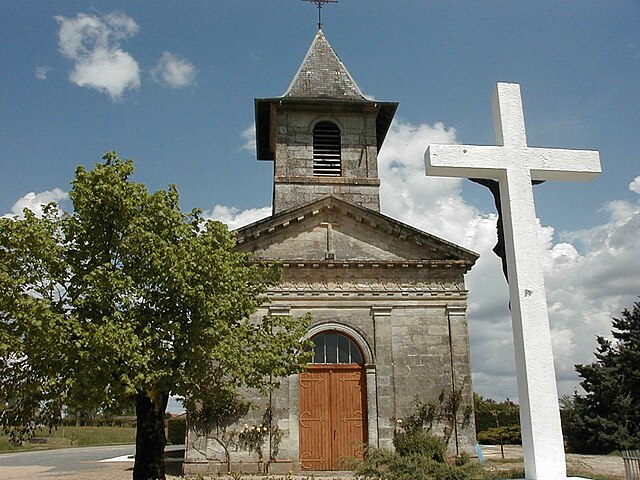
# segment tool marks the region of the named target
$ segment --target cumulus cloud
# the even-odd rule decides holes
[[[461,195],[462,179],[425,176],[424,153],[428,144],[435,143],[446,144],[457,143],[456,131],[440,123],[415,125],[397,120],[392,125],[379,156],[379,172],[381,180],[381,209],[383,213],[430,233],[479,253],[480,257],[471,271],[466,277],[466,285],[469,290],[469,306],[468,310],[474,389],[485,396],[516,398],[514,355],[510,316],[508,308],[508,288],[503,276],[500,259],[491,251],[497,240],[496,225],[497,214],[482,212],[466,202]]]
[[[169,52],[164,52],[162,56],[158,61],[156,65],[151,71],[152,76],[157,82],[166,84],[176,89],[194,85],[197,72],[195,66],[182,57],[173,54]]]
[[[608,203],[605,208],[609,215],[607,223],[589,229],[566,233],[561,236],[564,241],[554,245],[547,243],[545,263],[545,275],[551,325],[554,341],[554,353],[560,390],[574,387],[577,377],[573,367],[575,363],[590,363],[594,361],[595,335],[609,336],[612,315],[617,317],[622,308],[630,307],[640,293],[640,258],[638,254],[640,250],[640,206],[627,201],[616,200]],[[580,242],[583,246],[581,254],[571,242]]]
[[[212,210],[203,212],[203,218],[208,219],[221,221],[227,225],[229,229],[233,230],[267,217],[272,214],[272,207],[268,206],[264,207],[244,210],[220,205],[216,205]]]
[[[479,253],[480,258],[465,279],[470,293],[468,313],[474,389],[482,395],[499,400],[504,398],[517,399],[511,318],[508,306],[508,287],[504,278],[500,260],[491,250],[496,242],[496,214],[491,212],[482,212],[465,201],[460,192],[463,180],[425,176],[423,158],[426,146],[431,143],[456,143],[456,131],[440,123],[416,125],[396,120],[392,126],[379,156],[379,173],[381,180],[381,210],[385,214]],[[539,225],[539,236],[544,248],[544,267],[558,389],[560,394],[571,394],[578,386],[579,380],[573,364],[592,362],[596,335],[608,336],[611,328],[611,317],[632,304],[640,293],[640,235],[640,205],[615,199],[604,207],[609,217],[605,223],[586,230],[562,233],[556,241],[554,227]],[[224,221],[234,228],[271,214],[271,207],[242,211],[217,205],[209,215]],[[631,182],[630,189],[638,194],[640,181],[640,176]],[[248,140],[255,134],[250,126],[242,136]]]
[[[461,193],[462,180],[424,176],[423,152],[429,143],[456,143],[456,131],[439,123],[415,125],[404,122],[394,122],[379,157],[379,173],[382,181],[381,194],[382,213],[480,253],[480,258],[465,278],[470,297],[468,311],[474,390],[483,395],[498,400],[508,397],[517,400],[512,331],[508,300],[508,290],[499,260],[492,251],[496,241],[495,213],[481,211],[466,202]],[[611,328],[611,316],[617,316],[624,307],[630,307],[640,293],[640,234],[640,203],[613,199],[603,207],[608,216],[606,222],[589,229],[557,234],[552,226],[539,225],[539,237],[543,246],[543,260],[558,389],[560,394],[570,394],[578,387],[579,379],[574,368],[575,363],[592,363],[596,335],[608,336]],[[217,205],[202,216],[220,221],[235,229],[271,215],[271,206],[245,210]],[[69,194],[59,189],[36,194],[32,192],[19,199],[12,209],[14,215],[20,215],[25,206],[41,215],[43,205],[51,201],[66,201]],[[255,137],[253,125],[242,136],[248,141]],[[639,180],[635,178],[629,188],[636,193]]]
[[[241,136],[244,141],[244,143],[241,148],[241,150],[246,150],[256,153],[257,149],[256,131],[255,122],[250,126],[241,132]]]
[[[122,12],[118,10],[103,16],[79,13],[73,19],[60,16],[55,17],[60,27],[58,32],[59,48],[62,55],[74,62],[74,67],[69,76],[70,80],[78,86],[91,88],[109,95],[112,100],[118,100],[126,91],[140,88],[140,68],[135,59],[121,48],[120,42],[135,35],[140,30],[135,21]]]
[[[69,194],[58,187],[52,190],[48,190],[40,193],[30,192],[26,194],[15,202],[11,210],[12,213],[3,215],[6,218],[24,218],[24,209],[28,209],[35,213],[38,218],[42,216],[44,207],[52,202],[59,204],[66,202],[69,198]]]
[[[426,177],[423,156],[427,145],[431,143],[451,144],[456,142],[456,131],[452,128],[446,128],[442,123],[414,125],[396,120],[392,125],[379,156],[379,173],[381,180],[381,208],[384,213],[428,232],[476,251],[480,251],[494,241],[490,236],[496,219],[490,216],[482,217],[476,209],[465,202],[461,196],[462,179],[438,177]],[[469,225],[469,228],[460,229],[461,224]]]
[[[35,75],[38,80],[46,80],[48,72],[51,71],[51,67],[47,66],[38,66],[35,71]]]
[[[629,188],[632,192],[634,192],[640,194],[640,176],[638,176],[630,183]]]
[[[494,398],[517,398],[511,321],[508,306],[508,288],[503,276],[500,261],[491,250],[496,241],[495,214],[479,211],[464,200],[460,192],[460,180],[424,176],[423,153],[428,143],[456,143],[455,130],[446,128],[441,124],[417,126],[396,121],[380,154],[381,202],[382,212],[480,253],[480,258],[465,280],[469,291],[469,322],[474,388],[481,394]],[[608,203],[604,208],[610,214],[607,223],[586,230],[563,233],[559,242],[554,242],[554,227],[539,225],[539,237],[543,243],[545,255],[544,265],[558,387],[561,394],[571,393],[577,386],[579,380],[573,364],[592,362],[596,335],[608,335],[611,327],[611,317],[617,315],[622,308],[630,306],[640,292],[640,258],[637,254],[640,250],[640,206],[631,202],[617,200]],[[631,182],[630,189],[635,192],[640,186],[640,177]],[[576,244],[582,245],[580,254]]]

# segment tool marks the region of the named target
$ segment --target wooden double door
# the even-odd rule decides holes
[[[299,375],[299,390],[300,462],[303,470],[341,470],[347,467],[345,459],[356,457],[362,458],[364,444],[367,440],[365,371],[362,365],[352,364],[319,365],[308,365],[308,370]]]

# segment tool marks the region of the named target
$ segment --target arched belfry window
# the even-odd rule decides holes
[[[336,124],[328,121],[317,122],[313,130],[313,174],[317,176],[341,176],[341,145],[340,130]]]
[[[362,354],[355,342],[345,335],[333,331],[331,332],[323,332],[313,337],[312,340],[315,346],[313,349],[314,355],[310,363],[315,364],[364,364]]]

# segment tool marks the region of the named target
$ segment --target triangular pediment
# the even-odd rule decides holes
[[[254,260],[281,262],[328,262],[401,264],[406,263],[416,264],[455,263],[466,269],[470,268],[478,257],[475,253],[374,211],[351,204],[335,197],[327,197],[310,204],[269,217],[237,230],[238,249],[252,254]]]
[[[320,29],[314,39],[299,69],[284,96],[290,98],[319,98],[364,101],[365,98],[342,62]]]

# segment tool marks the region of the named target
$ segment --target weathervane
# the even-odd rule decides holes
[[[323,4],[334,3],[338,3],[338,0],[303,0],[301,1],[306,1],[317,4],[318,10],[318,29],[322,29],[322,20],[321,13]]]

